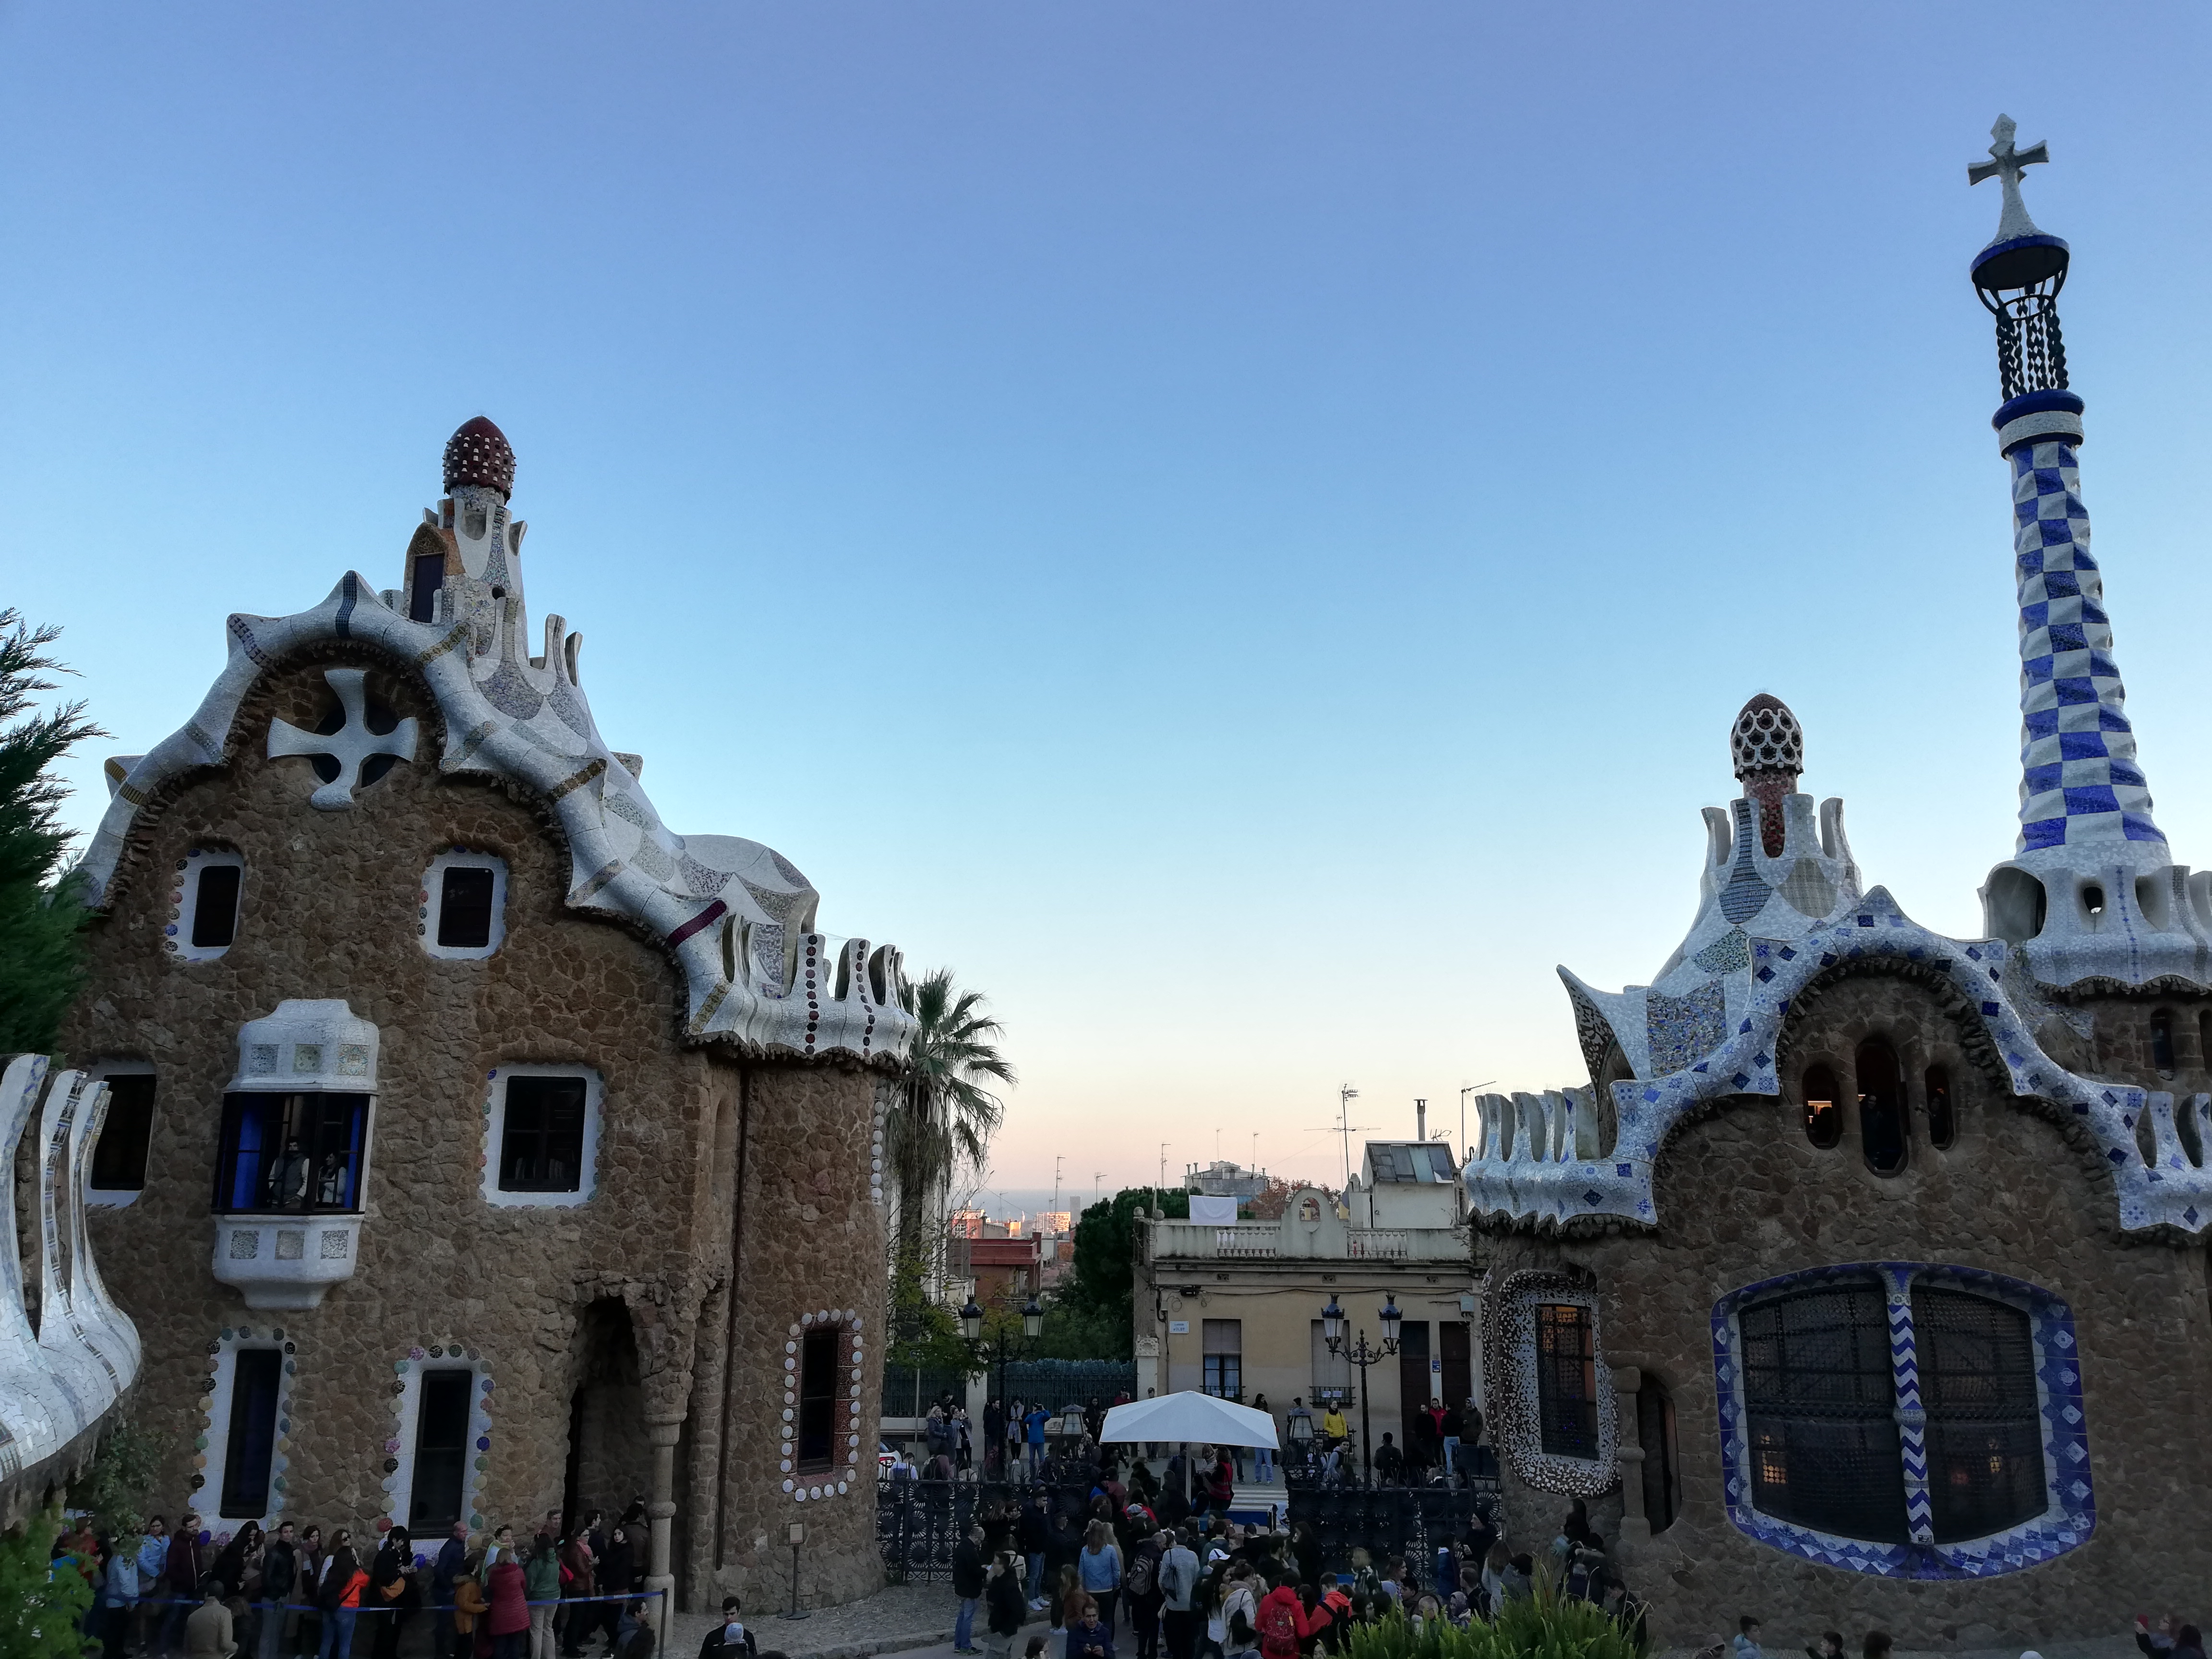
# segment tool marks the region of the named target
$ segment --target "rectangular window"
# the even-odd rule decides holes
[[[842,1332],[834,1328],[808,1328],[801,1341],[797,1433],[796,1471],[808,1473],[828,1468],[833,1462],[836,1405],[842,1371]]]
[[[574,1192],[580,1189],[587,1080],[581,1077],[515,1076],[507,1082],[500,1165],[500,1188],[509,1192]]]
[[[418,623],[429,623],[434,619],[434,598],[444,586],[446,561],[442,554],[418,555],[414,561],[410,608],[410,619]]]
[[[232,1390],[219,1514],[225,1518],[258,1518],[267,1513],[283,1357],[278,1350],[264,1348],[234,1350]]]
[[[495,872],[488,867],[456,866],[443,870],[437,940],[441,946],[482,950],[490,944],[493,910]]]
[[[1233,1400],[1241,1397],[1241,1320],[1202,1320],[1202,1391],[1220,1398]]]
[[[210,864],[198,871],[190,941],[196,947],[225,948],[234,942],[239,904],[242,869],[235,864]]]
[[[1547,1454],[1594,1460],[1599,1455],[1598,1411],[1592,1322],[1589,1310],[1575,1304],[1540,1304],[1534,1309],[1541,1449]]]
[[[444,1534],[464,1513],[462,1506],[474,1372],[465,1368],[426,1370],[422,1376],[410,1508],[410,1531],[427,1537]]]
[[[226,1096],[222,1141],[217,1164],[214,1207],[222,1213],[342,1212],[357,1211],[370,1097],[364,1093],[287,1093],[236,1091]]]
[[[105,1121],[94,1148],[89,1181],[91,1188],[109,1191],[137,1191],[143,1189],[156,1085],[154,1073],[112,1073],[104,1079],[109,1088],[109,1102]]]

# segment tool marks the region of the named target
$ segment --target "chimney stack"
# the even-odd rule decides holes
[[[1426,1138],[1425,1127],[1425,1099],[1418,1097],[1416,1101],[1417,1123],[1417,1139],[1425,1141]]]

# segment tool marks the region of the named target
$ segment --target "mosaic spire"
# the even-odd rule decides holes
[[[2164,862],[2164,839],[2151,818],[2151,801],[2124,706],[2124,696],[2080,489],[2075,449],[2082,439],[2082,400],[2069,389],[2056,304],[2071,258],[2066,243],[2036,228],[2020,196],[2021,169],[2048,160],[2046,145],[2017,149],[2011,119],[2001,117],[1994,128],[1990,161],[1969,167],[1969,184],[1997,178],[2005,191],[1998,234],[1972,262],[1975,290],[1996,320],[2003,402],[1991,420],[2013,473],[2022,718],[2020,856],[2054,848],[2148,842]]]

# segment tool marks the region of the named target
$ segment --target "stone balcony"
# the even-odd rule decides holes
[[[1464,1227],[1342,1228],[1340,1249],[1325,1249],[1321,1239],[1304,1239],[1297,1224],[1269,1221],[1217,1224],[1166,1220],[1152,1224],[1150,1253],[1152,1261],[1300,1261],[1324,1258],[1363,1261],[1467,1262],[1469,1259],[1469,1236]]]

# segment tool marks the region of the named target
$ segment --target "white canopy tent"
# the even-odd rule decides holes
[[[1279,1443],[1271,1414],[1200,1392],[1185,1390],[1152,1399],[1115,1406],[1106,1414],[1099,1437],[1101,1442],[1139,1442],[1212,1444],[1278,1449]]]

